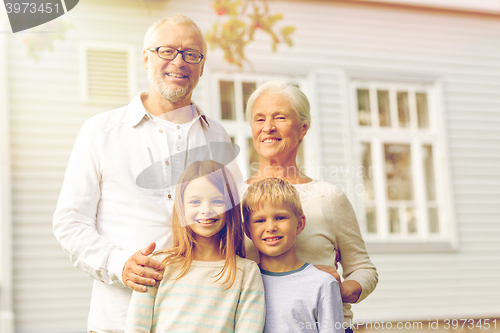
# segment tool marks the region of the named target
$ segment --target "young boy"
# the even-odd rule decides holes
[[[276,178],[267,178],[250,186],[243,201],[244,229],[246,234],[253,242],[259,251],[260,259],[260,267],[264,284],[266,307],[266,317],[264,333],[297,332],[327,332],[344,333],[343,322],[342,304],[338,282],[330,275],[317,269],[313,265],[302,262],[296,257],[295,244],[297,235],[301,233],[305,226],[305,219],[297,190],[289,182]]]

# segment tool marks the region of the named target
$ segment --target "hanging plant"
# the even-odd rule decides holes
[[[67,30],[74,29],[74,25],[70,22],[63,19],[57,19],[31,29],[31,34],[27,37],[23,39],[24,42],[27,47],[27,56],[38,62],[43,52],[47,50],[52,52],[54,48],[54,41],[58,39],[64,41]]]
[[[279,29],[277,23],[283,19],[283,15],[279,13],[271,14],[268,5],[268,0],[224,0],[211,0],[211,5],[215,12],[221,19],[213,25],[212,29],[207,34],[207,41],[212,49],[219,48],[223,50],[225,60],[231,64],[237,66],[241,69],[245,61],[251,66],[251,62],[246,58],[244,50],[246,45],[254,40],[255,31],[260,29],[271,37],[271,42],[272,50],[276,52],[278,44],[283,43],[293,46],[291,36],[296,28],[292,26],[285,26]],[[245,14],[249,6],[250,13],[246,15]]]
[[[293,45],[291,36],[295,30],[294,26],[279,27],[278,23],[283,20],[283,15],[279,13],[271,14],[267,0],[210,0],[212,6],[219,19],[208,33],[206,37],[211,49],[219,48],[223,50],[225,61],[242,69],[245,62],[252,66],[251,62],[245,57],[245,46],[254,40],[255,30],[261,30],[270,36],[272,50],[277,51],[278,44],[284,43],[289,46]],[[74,24],[60,18],[32,29],[32,34],[25,38],[24,42],[28,48],[27,55],[38,62],[44,51],[53,51],[55,39],[64,40],[68,29],[74,29]],[[147,0],[138,0],[146,5]]]

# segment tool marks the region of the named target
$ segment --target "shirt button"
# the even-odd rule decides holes
[[[180,151],[180,147],[177,147],[177,150]]]
[[[181,139],[181,135],[179,135],[178,138]]]
[[[169,165],[169,161],[165,161],[165,164],[168,165]]]
[[[163,133],[163,130],[161,129],[159,129],[159,133]]]
[[[180,127],[181,126],[177,125],[177,129],[180,129]]]
[[[168,194],[168,199],[171,199],[171,194]]]

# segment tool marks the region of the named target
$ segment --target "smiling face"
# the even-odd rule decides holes
[[[254,145],[261,158],[270,159],[275,159],[296,157],[300,141],[307,132],[307,125],[301,125],[296,113],[291,107],[287,99],[280,94],[270,93],[266,93],[257,99],[253,107],[251,123],[252,127],[252,133]]]
[[[143,67],[148,70],[149,87],[151,94],[158,94],[162,98],[168,100],[173,103],[182,103],[182,106],[190,104],[192,93],[197,84],[199,79],[203,73],[205,58],[199,64],[190,64],[185,62],[180,53],[172,60],[167,60],[160,58],[156,52],[145,50],[143,52]],[[203,40],[198,30],[192,25],[188,23],[177,23],[166,21],[156,32],[153,39],[154,43],[150,47],[166,46],[180,50],[195,50],[204,54],[207,52],[203,47]]]
[[[305,226],[305,219],[304,215],[297,217],[287,204],[277,205],[264,204],[263,206],[251,213],[247,226],[247,231],[254,244],[261,254],[261,261],[266,259],[266,257],[278,258],[283,261],[291,259],[295,259],[295,248],[296,236],[301,233]]]
[[[185,189],[183,202],[185,215],[185,221],[190,229],[194,232],[194,236],[195,240],[200,241],[210,240],[218,243],[220,239],[220,232],[226,224],[225,218],[226,206],[223,193],[205,177],[200,177],[190,182]]]

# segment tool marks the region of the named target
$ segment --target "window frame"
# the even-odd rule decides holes
[[[361,230],[368,249],[375,252],[442,252],[455,251],[458,247],[458,241],[452,196],[449,161],[446,149],[447,145],[444,108],[441,99],[443,85],[439,82],[419,82],[400,80],[389,81],[377,79],[364,80],[351,78],[348,85],[350,129],[352,148],[351,159],[358,167],[362,166],[361,143],[369,143],[374,173],[372,177],[374,187],[377,228],[377,233],[368,233],[365,209],[365,201],[361,194],[355,194],[354,203]],[[384,153],[384,144],[402,144],[410,146],[411,166],[413,186],[413,202],[417,216],[417,233],[408,235],[404,230],[399,234],[391,234],[389,229],[387,189]],[[426,194],[423,155],[424,145],[432,145],[434,177],[438,213],[439,233],[435,234],[428,232],[429,225],[426,211],[430,206]],[[379,127],[379,117],[377,95],[377,90],[389,90],[391,127]],[[397,119],[397,91],[408,91],[410,120],[410,128],[400,128]],[[357,89],[369,89],[371,126],[359,126],[359,119]],[[427,106],[429,129],[419,129],[415,104],[415,92],[427,92]],[[363,179],[355,176],[353,180],[356,186],[364,186]],[[405,221],[401,221],[400,226],[404,229]]]

